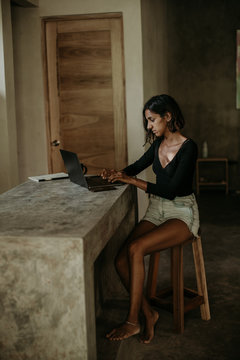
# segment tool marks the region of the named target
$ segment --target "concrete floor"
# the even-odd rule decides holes
[[[98,360],[152,360],[159,359],[180,360],[184,359],[205,360],[229,360],[240,359],[239,345],[240,341],[240,296],[239,286],[240,274],[240,195],[225,195],[221,193],[202,193],[198,198],[200,213],[202,236],[202,241],[207,279],[211,316],[210,322],[201,320],[199,309],[193,310],[185,315],[185,330],[183,335],[179,335],[173,332],[172,314],[159,309],[160,317],[156,327],[155,337],[151,343],[147,345],[139,343],[137,335],[121,342],[109,342],[104,336],[111,328],[125,320],[128,307],[128,300],[114,300],[104,305],[101,315],[97,320],[97,330]],[[195,278],[191,247],[186,246],[184,254],[184,263],[185,285],[189,287],[195,287]],[[169,279],[169,256],[168,251],[162,253],[160,262],[161,280],[164,286]]]

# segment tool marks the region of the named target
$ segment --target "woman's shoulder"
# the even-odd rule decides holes
[[[186,138],[186,139],[182,145],[182,149],[186,154],[187,152],[196,153],[197,155],[198,151],[198,147],[196,143],[193,139],[189,138]]]
[[[192,138],[186,138],[187,139],[183,142],[183,146],[185,147],[192,148],[197,148],[197,144],[196,143]]]
[[[158,148],[160,144],[162,141],[162,137],[160,138],[158,137],[156,138],[151,142],[150,143],[148,142],[147,146],[150,150],[150,148],[154,149]]]

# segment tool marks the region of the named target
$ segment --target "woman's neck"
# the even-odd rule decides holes
[[[169,131],[168,131],[163,135],[164,143],[168,146],[172,146],[181,144],[186,138],[178,131],[174,133],[172,133]]]

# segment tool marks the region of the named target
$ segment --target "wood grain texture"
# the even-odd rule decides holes
[[[83,31],[100,31],[109,30],[110,26],[110,23],[111,19],[81,19],[83,20],[62,21],[58,21],[58,33],[72,33],[76,32],[77,33]]]
[[[47,24],[43,21],[42,20],[41,27],[41,36],[42,56],[42,63],[44,90],[44,98],[45,112],[46,116],[45,116],[47,144],[48,170],[51,170],[52,166],[51,161],[51,156],[50,135],[50,124],[49,103],[49,92],[48,77],[47,56],[47,50],[46,37],[47,39],[46,32],[46,28]]]
[[[113,13],[97,13],[93,14],[73,15],[64,15],[60,16],[58,15],[49,17],[49,16],[42,17],[43,20],[46,21],[50,22],[55,21],[65,21],[80,20],[103,19],[122,18],[122,13],[118,12],[117,13],[111,12]]]
[[[93,88],[101,90],[104,88],[108,88],[112,89],[111,49],[111,39],[110,31],[84,31],[77,33],[72,33],[60,34],[58,37],[59,71],[60,77],[60,91],[73,90],[77,90],[81,88]]]
[[[174,324],[175,328],[178,333],[184,333],[184,289],[183,266],[183,246],[179,245],[172,248],[171,247],[173,264],[172,263],[173,278],[172,280],[173,284],[173,306]]]
[[[204,302],[205,303],[200,306],[201,316],[203,320],[210,320],[211,316],[210,315],[210,309],[209,305],[208,294],[206,278],[204,261],[202,248],[201,237],[199,236],[193,241],[192,246],[194,259],[196,275],[198,291],[199,294],[203,296]]]
[[[52,45],[51,52],[47,52],[49,66],[48,71],[50,122],[51,135],[59,133],[62,148],[77,153],[80,159],[88,168],[88,174],[99,173],[103,167],[108,167],[120,169],[127,165],[127,145],[125,109],[124,68],[123,60],[122,21],[121,17],[110,18],[109,15],[106,19],[90,18],[82,19],[72,18],[55,21],[48,19],[47,24],[49,28],[54,30],[46,32],[47,42]],[[56,156],[52,158],[52,173],[58,168]]]
[[[60,127],[59,120],[60,116],[59,109],[59,102],[58,83],[56,63],[57,63],[57,49],[56,45],[57,33],[57,28],[56,23],[52,22],[46,24],[46,43],[47,59],[48,83],[49,109],[49,114],[50,120],[49,124],[50,138],[48,142],[50,149],[50,160],[49,162],[51,167],[49,172],[60,172],[64,171],[64,167],[59,153],[58,147],[52,146],[51,147],[51,143],[55,140],[60,140]]]
[[[115,147],[115,163],[117,168],[121,169],[125,167],[127,162],[127,144],[126,140],[127,136],[126,128],[127,127],[123,126],[123,121],[126,117],[125,106],[125,102],[124,73],[123,53],[121,37],[122,37],[122,22],[118,19],[111,19],[111,26],[112,56],[112,66],[113,88],[113,98],[114,120]]]
[[[59,33],[58,40],[58,53],[60,98],[62,143],[65,148],[77,153],[79,158],[88,168],[88,173],[99,173],[101,169],[107,166],[111,167],[115,167],[114,156],[114,125],[113,121],[112,84],[111,49],[111,36],[109,26],[109,20],[105,21],[96,20],[94,26],[94,32],[92,23],[86,25],[84,21],[80,23],[74,21],[70,23],[58,24]],[[99,22],[104,25],[104,30],[97,30]]]

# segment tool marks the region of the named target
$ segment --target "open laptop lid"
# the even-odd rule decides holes
[[[84,176],[82,168],[76,153],[60,149],[61,155],[63,159],[65,167],[68,173],[70,180],[71,181],[86,188],[88,188],[87,182]]]

